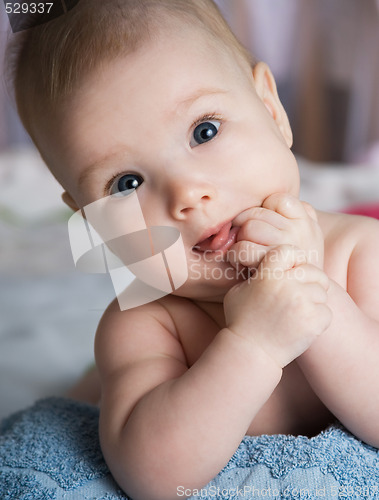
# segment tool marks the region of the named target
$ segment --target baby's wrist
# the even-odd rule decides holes
[[[268,366],[272,365],[273,369],[282,372],[283,367],[279,361],[275,357],[270,354],[270,349],[264,346],[254,338],[251,334],[251,328],[249,329],[250,333],[246,330],[237,326],[231,325],[223,329],[230,335],[235,338],[237,342],[244,342],[246,346],[247,351],[250,351],[255,360],[259,359],[262,360],[263,364]]]

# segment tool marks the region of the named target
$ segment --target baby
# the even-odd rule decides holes
[[[20,117],[45,161],[64,189],[63,199],[74,211],[112,194],[136,192],[147,226],[172,226],[181,233],[188,265],[188,280],[172,294],[144,305],[121,312],[116,299],[104,313],[96,334],[95,355],[101,384],[100,437],[103,454],[116,481],[135,500],[176,498],[177,485],[195,489],[206,484],[224,467],[245,435],[287,433],[314,436],[337,418],[361,440],[379,448],[379,399],[377,390],[379,345],[379,224],[375,219],[319,212],[299,200],[299,171],[291,150],[292,136],[288,119],[279,99],[272,73],[264,62],[255,63],[231,33],[212,0],[83,0],[66,15],[22,34],[11,49],[15,93]]]

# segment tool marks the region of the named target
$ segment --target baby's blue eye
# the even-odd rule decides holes
[[[143,183],[143,179],[141,176],[134,174],[125,174],[113,183],[111,187],[111,194],[116,194],[120,193],[124,195],[128,194],[136,189]]]
[[[209,141],[213,139],[217,134],[220,126],[220,122],[216,121],[207,121],[200,124],[194,129],[193,136],[191,143],[191,147],[196,147],[194,146],[200,145]]]

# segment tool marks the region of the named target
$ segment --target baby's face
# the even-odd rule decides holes
[[[271,104],[270,87],[262,76],[253,75],[249,67],[236,62],[223,46],[217,47],[200,32],[183,27],[182,31],[163,36],[133,54],[110,63],[91,77],[63,110],[45,145],[46,158],[58,179],[79,207],[110,195],[135,188],[147,226],[173,226],[181,232],[189,266],[189,280],[176,294],[184,296],[210,299],[222,296],[239,279],[234,276],[226,259],[226,251],[233,243],[237,229],[225,229],[240,213],[248,208],[261,205],[265,198],[276,192],[287,192],[297,196],[299,187],[297,166],[289,147],[288,130],[279,129],[279,113]],[[222,235],[208,252],[193,251],[194,246],[221,228]]]

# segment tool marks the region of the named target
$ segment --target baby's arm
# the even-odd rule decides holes
[[[362,218],[349,233],[349,241],[358,241],[349,259],[346,291],[331,279],[328,293],[328,304],[333,314],[333,320],[324,335],[310,346],[297,360],[304,374],[315,392],[329,409],[347,428],[361,439],[379,448],[379,399],[377,386],[379,378],[379,267],[378,260],[379,238],[379,222],[373,219]],[[312,208],[287,194],[274,194],[264,201],[263,206],[250,209],[241,214],[235,221],[241,228],[235,249],[243,250],[242,255],[254,256],[254,252],[258,257],[274,245],[281,243],[297,245],[304,253],[305,257],[319,267],[323,267],[323,238]],[[341,247],[341,260],[345,262],[346,254]],[[240,262],[244,264],[254,264],[254,257],[252,262]]]
[[[347,292],[335,282],[331,281],[331,285],[328,294],[328,303],[333,312],[333,320],[326,334],[311,346],[309,350],[300,357],[298,362],[312,387],[328,407],[345,426],[359,438],[375,447],[379,447],[379,393],[378,389],[379,371],[379,263],[378,259],[379,241],[379,222],[373,219],[361,219],[359,240],[351,254],[348,267]]]
[[[177,497],[176,488],[181,485],[187,488],[203,486],[220,471],[238,446],[255,414],[268,398],[280,379],[282,370],[263,352],[225,329],[221,330],[211,345],[192,368],[188,369],[183,351],[168,313],[158,305],[148,305],[137,309],[121,313],[114,307],[107,313],[100,327],[96,349],[96,356],[102,381],[100,436],[103,453],[113,475],[122,488],[135,500],[158,499],[166,500]]]
[[[258,411],[267,400],[280,380],[283,366],[302,353],[330,323],[330,310],[325,306],[327,282],[325,275],[314,267],[304,266],[300,279],[295,279],[296,252],[288,248],[281,261],[275,260],[275,267],[283,269],[281,278],[269,277],[270,261],[265,262],[266,267],[261,277],[251,283],[245,282],[233,288],[226,296],[225,307],[228,327],[221,330],[197,361],[189,369],[172,319],[162,305],[156,303],[120,313],[115,302],[109,307],[100,324],[96,341],[96,357],[102,382],[102,395],[100,419],[100,436],[103,452],[112,473],[122,488],[135,500],[177,498],[177,486],[192,488],[204,486],[222,469],[236,449]]]

